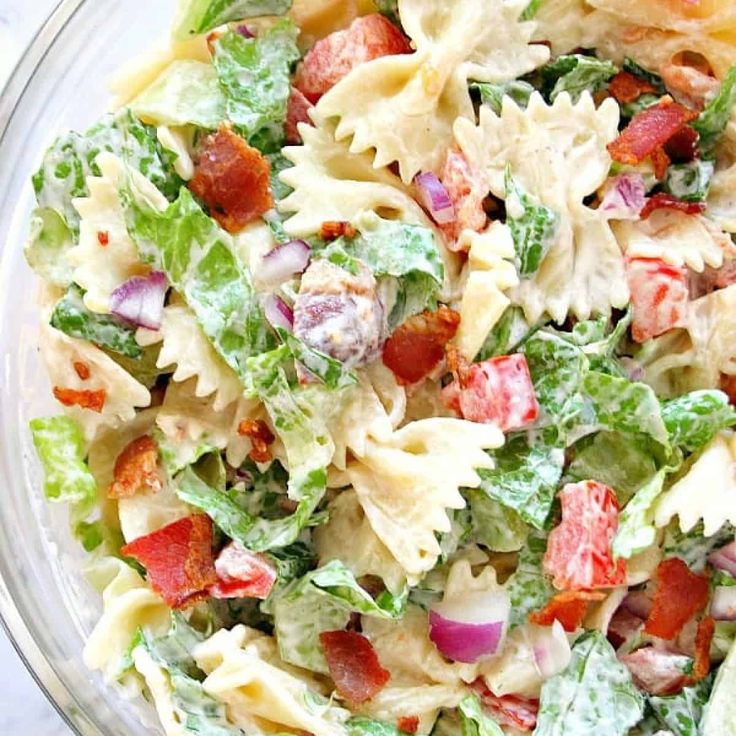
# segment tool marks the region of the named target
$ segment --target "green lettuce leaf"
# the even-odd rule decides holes
[[[736,736],[736,700],[733,695],[736,688],[736,641],[731,647],[728,655],[718,671],[709,700],[705,707],[703,716],[700,726],[700,736]]]
[[[631,58],[625,57],[623,65],[623,70],[643,79],[653,86],[657,95],[664,95],[668,93],[661,76],[641,66]]]
[[[130,358],[140,358],[144,351],[135,340],[135,327],[111,315],[97,314],[87,309],[83,302],[83,292],[78,286],[72,285],[64,296],[57,303],[51,316],[50,323],[53,327],[72,337],[90,341],[97,345]]]
[[[212,64],[189,59],[179,59],[169,64],[153,82],[136,96],[130,103],[130,107],[135,115],[159,125],[178,126],[193,125],[208,130],[214,130],[227,118],[226,97],[220,86],[216,70]]]
[[[678,694],[665,697],[649,696],[648,701],[651,708],[663,728],[667,728],[675,736],[700,736],[699,724],[713,684],[713,677],[711,676],[690,687],[686,687]]]
[[[556,238],[560,222],[559,215],[543,205],[535,202],[530,194],[513,180],[510,166],[508,166],[505,175],[507,222],[512,234],[519,267],[519,272],[522,277],[532,276],[537,271]]]
[[[543,608],[555,592],[548,577],[543,570],[543,560],[547,545],[547,538],[538,532],[532,532],[529,536],[525,545],[520,552],[516,571],[510,576],[505,586],[511,601],[510,625],[512,628],[525,624],[529,614],[534,611]]]
[[[365,717],[359,716],[349,719],[345,725],[349,736],[402,736],[403,732],[398,729],[394,724],[376,720]],[[378,0],[378,5],[382,0]]]
[[[395,24],[401,28],[401,24],[398,6],[398,0],[374,0],[374,3],[381,14],[385,16]]]
[[[489,716],[483,710],[479,698],[475,695],[471,695],[464,698],[458,705],[458,709],[460,717],[461,731],[461,736],[504,736],[504,732],[498,724]]]
[[[618,528],[612,544],[613,558],[624,558],[628,559],[650,547],[656,541],[656,528],[653,522],[653,506],[663,489],[665,471],[660,471],[646,484],[638,491],[621,512]]]
[[[520,108],[525,109],[535,88],[527,82],[520,80],[512,80],[514,81],[492,84],[494,83],[474,83],[470,87],[479,91],[482,103],[489,105],[496,115],[500,115],[502,109],[504,97],[510,97]]]
[[[474,489],[467,492],[471,521],[471,536],[474,541],[496,552],[510,552],[519,550],[524,544],[529,533],[529,529],[517,512],[487,496],[482,490]]]
[[[331,389],[342,389],[357,383],[357,376],[344,368],[343,364],[337,360],[317,350],[308,346],[291,333],[282,328],[278,328],[277,332],[296,360],[314,376]]]
[[[330,673],[319,642],[319,634],[325,631],[340,630],[345,628],[352,612],[387,619],[398,619],[404,614],[408,589],[398,598],[385,591],[375,600],[359,586],[351,572],[339,561],[335,560],[295,581],[277,598],[273,606],[275,631],[282,659],[292,664],[326,674]]]
[[[665,191],[684,201],[700,202],[705,201],[708,195],[715,170],[714,162],[695,158],[692,162],[669,165],[663,184]]]
[[[520,17],[520,20],[525,21],[532,20],[536,15],[541,7],[544,0],[531,0],[525,9]]]
[[[545,681],[542,688],[535,736],[587,736],[591,733],[599,733],[608,736],[623,736],[642,719],[644,711],[644,699],[633,683],[628,669],[617,660],[614,649],[600,632],[594,631],[581,636],[572,647],[572,659],[564,671]]]
[[[236,254],[232,237],[201,209],[187,188],[182,188],[178,199],[162,212],[157,211],[133,191],[132,184],[128,183],[120,191],[129,232],[138,247],[142,259],[156,268],[165,272],[171,285],[184,297],[213,346],[229,366],[245,380],[247,358],[270,350],[275,344],[274,334],[263,316],[248,270]]]
[[[180,0],[177,15],[174,24],[174,37],[178,40],[186,40],[190,35],[202,34],[226,23],[253,17],[282,15],[291,8],[292,0]]]
[[[520,307],[511,306],[506,309],[501,318],[486,339],[475,361],[481,362],[489,358],[516,352],[519,347],[530,335],[534,328],[526,321],[523,311]]]
[[[679,522],[675,519],[666,529],[663,544],[663,552],[664,558],[679,557],[695,572],[700,573],[705,569],[708,556],[714,550],[732,541],[736,530],[730,524],[726,524],[713,536],[705,537],[703,533],[703,523],[699,522],[694,528],[687,532],[682,532],[679,526]]]
[[[74,246],[73,236],[61,214],[50,208],[37,208],[32,212],[29,236],[25,247],[24,254],[29,265],[36,274],[55,285],[65,288],[72,283],[74,267],[67,260],[68,250]]]
[[[546,88],[552,87],[548,97],[552,102],[563,92],[568,92],[574,104],[583,92],[587,91],[592,94],[604,88],[609,80],[618,72],[618,68],[612,62],[598,59],[594,57],[577,54],[560,56],[540,70],[545,83]]]
[[[702,158],[712,158],[716,144],[723,133],[730,119],[736,100],[736,64],[729,71],[723,80],[718,94],[705,108],[696,120],[692,123],[692,127],[699,133],[700,139],[699,144]]]
[[[288,20],[282,20],[258,38],[247,39],[234,31],[229,31],[221,36],[214,45],[214,61],[221,87],[225,93],[227,116],[241,134],[254,146],[266,152],[278,152],[284,141],[284,127],[291,88],[290,83],[291,64],[301,58],[296,43],[298,29]]]
[[[736,412],[730,404],[728,396],[721,391],[700,390],[692,392],[663,403],[661,411],[664,423],[670,436],[670,441],[673,446],[678,446],[689,452],[695,452],[705,447],[720,430],[736,425]]]

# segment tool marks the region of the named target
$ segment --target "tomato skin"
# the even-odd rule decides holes
[[[631,258],[626,261],[626,270],[633,311],[632,336],[635,342],[642,343],[684,323],[687,315],[689,300],[687,269],[670,265],[658,259]]]
[[[236,542],[231,542],[223,548],[214,563],[218,578],[218,582],[209,589],[212,597],[220,599],[237,598],[256,598],[264,601],[270,593],[277,578],[277,573],[274,567],[265,555],[254,553],[239,546]]]
[[[484,230],[488,221],[483,205],[490,188],[485,176],[482,172],[475,170],[463,154],[459,151],[449,150],[440,178],[454,205],[455,217],[453,221],[440,226],[447,238],[449,248],[456,251],[460,249],[457,242],[462,232],[467,229],[477,232]]]
[[[515,695],[509,695],[497,696],[488,688],[482,678],[479,678],[472,683],[471,688],[479,695],[483,707],[500,725],[526,732],[532,731],[536,726],[539,701],[534,699],[530,699]]]
[[[289,99],[287,109],[287,116],[285,124],[286,143],[293,145],[299,145],[302,141],[298,128],[298,123],[312,124],[309,115],[309,111],[313,108],[312,104],[297,88],[293,87]]]
[[[562,508],[562,521],[550,534],[543,564],[545,572],[553,577],[553,585],[560,590],[589,590],[597,588],[618,586],[625,583],[626,573],[623,559],[614,562],[611,547],[613,539],[618,528],[619,506],[616,496],[612,489],[596,481],[587,481],[567,484],[559,494]]]
[[[314,104],[354,68],[362,64],[384,56],[410,53],[412,50],[408,40],[397,27],[382,15],[376,13],[358,18],[347,29],[335,32],[318,41],[305,57],[302,65],[296,74],[295,85],[306,98]]]
[[[463,373],[463,378],[456,380],[442,390],[443,404],[467,420],[482,423],[496,423],[503,432],[524,428],[536,420],[539,413],[539,407],[534,390],[526,358],[523,354],[500,356],[469,366]]]

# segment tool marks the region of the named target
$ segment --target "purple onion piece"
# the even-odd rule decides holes
[[[153,330],[160,329],[166,293],[168,288],[167,276],[162,272],[153,272],[145,277],[134,277],[123,283],[112,292],[109,306],[112,314],[137,326]]]
[[[720,570],[725,571],[736,577],[736,540],[723,547],[711,553],[708,558],[711,565]]]
[[[647,202],[646,191],[646,185],[640,173],[623,173],[612,180],[600,205],[599,211],[610,219],[627,220],[638,220],[640,212]]]
[[[263,308],[265,316],[269,323],[275,328],[282,328],[292,332],[294,323],[294,316],[293,311],[285,301],[275,294],[267,294],[263,300]]]
[[[294,240],[283,244],[279,245],[264,256],[258,268],[258,279],[265,284],[275,286],[282,284],[305,271],[309,264],[311,256],[311,247],[304,240]]]
[[[454,205],[447,190],[435,174],[431,172],[422,172],[415,177],[415,183],[417,187],[419,200],[422,205],[431,215],[437,224],[447,224],[453,222],[456,217]]]
[[[252,29],[245,24],[238,24],[235,29],[238,34],[246,39],[250,39],[255,38],[255,34],[253,33]]]

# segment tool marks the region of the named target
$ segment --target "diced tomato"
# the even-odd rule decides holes
[[[449,150],[440,178],[454,205],[455,219],[451,222],[440,226],[448,240],[448,245],[451,250],[457,250],[457,241],[463,230],[467,229],[480,232],[485,228],[488,220],[483,204],[489,192],[490,187],[483,173],[475,169],[461,152],[454,150]]]
[[[659,147],[663,146],[681,129],[697,117],[697,113],[665,98],[657,105],[646,109],[636,115],[618,137],[608,145],[608,150],[612,158],[619,163],[630,165],[637,165],[653,154]]]
[[[271,431],[267,424],[262,420],[245,419],[241,421],[238,427],[238,434],[242,436],[246,436],[251,440],[252,448],[248,456],[255,462],[260,463],[268,462],[273,458],[269,447],[275,440],[275,436]]]
[[[624,104],[634,102],[643,94],[652,94],[657,92],[656,88],[649,82],[626,71],[621,71],[613,77],[609,85],[609,92],[619,103]]]
[[[209,207],[211,214],[223,228],[235,234],[274,206],[270,188],[270,164],[263,155],[230,129],[225,123],[216,133],[205,138],[197,157],[194,175],[189,184],[190,189]]]
[[[419,716],[405,716],[399,718],[397,724],[398,729],[404,733],[412,734],[416,734],[419,726]]]
[[[680,691],[686,683],[685,669],[690,662],[688,657],[652,647],[643,647],[631,653],[621,655],[620,659],[628,668],[636,685],[643,690],[651,694],[660,695],[670,695]]]
[[[292,86],[287,108],[287,115],[285,125],[286,142],[290,144],[297,145],[302,142],[301,136],[298,129],[298,123],[312,124],[309,116],[309,112],[313,107],[312,103],[296,88]]]
[[[376,13],[355,19],[348,29],[335,32],[317,42],[307,54],[296,76],[295,85],[311,103],[315,103],[328,91],[353,69],[362,64],[384,56],[410,53],[412,50],[408,40],[399,29],[382,15]]]
[[[394,374],[400,384],[405,385],[413,384],[425,379],[443,360],[447,343],[455,336],[460,322],[460,314],[442,305],[436,312],[426,311],[409,319],[398,327],[386,342],[383,349],[383,362]]]
[[[215,598],[221,599],[236,598],[253,598],[264,600],[268,597],[278,576],[275,567],[265,555],[252,552],[242,547],[235,542],[231,542],[223,548],[214,563],[218,582],[210,588],[210,594]]]
[[[358,233],[355,227],[348,222],[344,221],[326,221],[320,226],[319,237],[323,240],[330,242],[342,237],[351,239],[356,237]]]
[[[683,323],[688,310],[689,292],[687,269],[668,264],[659,259],[631,258],[626,260],[626,272],[633,310],[632,336],[635,342],[642,343],[667,331]]]
[[[699,135],[692,126],[685,126],[674,135],[670,139],[665,146],[665,150],[670,159],[675,163],[687,163],[694,160],[698,156],[699,148],[698,150]]]
[[[524,427],[535,421],[539,413],[539,407],[535,394],[526,358],[522,353],[513,355],[496,357],[470,366],[464,374],[442,390],[442,399],[446,406],[456,411],[461,417],[474,422],[497,424],[502,431],[506,432]]]
[[[656,589],[652,609],[646,621],[644,630],[648,634],[669,640],[674,639],[689,620],[705,607],[708,601],[709,591],[708,578],[692,572],[684,561],[678,558],[669,558],[660,563],[656,572]]]
[[[606,633],[609,640],[614,648],[618,648],[635,636],[640,632],[645,621],[623,607],[619,607],[611,619]]]
[[[533,612],[529,617],[529,622],[544,626],[551,626],[556,619],[562,625],[566,632],[572,633],[580,627],[587,612],[590,602],[603,600],[606,596],[601,592],[578,591],[565,591],[556,595],[540,610]]]
[[[673,209],[691,215],[699,214],[705,211],[706,207],[705,202],[686,202],[666,193],[658,193],[650,197],[640,213],[641,219],[646,219],[655,211],[659,209]]]
[[[514,695],[497,696],[488,688],[482,678],[477,678],[470,687],[479,695],[483,707],[496,721],[499,725],[526,732],[532,731],[536,725],[539,701],[535,699],[529,699]]]
[[[81,380],[85,381],[89,379],[91,375],[91,371],[89,365],[81,361],[74,361],[73,364],[74,369],[80,379]]]
[[[373,646],[367,638],[358,632],[341,630],[320,633],[319,637],[331,677],[335,683],[338,693],[351,703],[360,704],[374,697],[390,679],[390,673],[382,668]]]
[[[155,492],[161,489],[162,484],[158,469],[158,446],[148,434],[131,441],[122,451],[117,458],[114,467],[113,480],[107,493],[110,498],[129,498],[140,492],[150,491]]]
[[[53,389],[53,395],[59,402],[65,406],[77,406],[81,408],[101,413],[104,407],[106,399],[106,392],[104,389],[94,390],[78,390],[67,388],[63,388],[55,386]]]
[[[547,550],[544,557],[544,570],[553,577],[553,585],[560,590],[586,590],[623,585],[627,577],[623,560],[614,561],[611,549],[612,541],[618,528],[619,506],[616,496],[612,489],[599,482],[589,480],[578,483],[568,483],[559,494],[562,508],[562,521],[549,535]]]
[[[695,641],[695,659],[692,674],[688,679],[688,684],[694,684],[708,676],[711,667],[710,652],[715,630],[715,619],[710,616],[704,616],[701,620],[698,625]]]
[[[136,539],[121,549],[121,554],[135,559],[145,567],[148,581],[154,591],[160,595],[171,608],[180,609],[207,597],[209,589],[218,582],[212,549],[213,535],[212,521],[205,514],[197,514],[176,521],[148,535]]]

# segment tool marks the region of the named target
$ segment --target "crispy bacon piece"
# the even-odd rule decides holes
[[[649,646],[639,649],[631,653],[621,655],[620,659],[628,668],[636,685],[643,690],[651,694],[660,695],[671,695],[680,691],[686,683],[686,676],[683,669],[691,662],[688,657]]]
[[[225,230],[236,234],[249,223],[272,208],[273,201],[270,189],[270,164],[264,156],[231,130],[226,124],[222,124],[218,132],[205,138],[197,158],[194,175],[189,184],[190,190],[208,206],[212,215]]]
[[[275,441],[275,437],[266,423],[262,420],[246,419],[241,421],[238,427],[238,434],[242,436],[246,436],[251,440],[252,448],[249,454],[250,458],[255,462],[262,463],[268,462],[273,458],[268,446]]]
[[[383,352],[383,362],[394,374],[400,384],[405,385],[416,383],[426,378],[443,360],[445,352],[445,346],[456,334],[460,321],[460,315],[442,304],[436,312],[426,311],[410,318],[398,327],[384,345]]]
[[[655,211],[659,209],[673,209],[691,215],[702,214],[705,210],[707,205],[703,202],[686,202],[666,193],[658,193],[650,197],[640,213],[641,219],[646,219]]]
[[[539,701],[535,699],[529,699],[514,695],[497,696],[487,687],[483,679],[479,677],[471,685],[472,689],[479,695],[483,708],[502,726],[526,732],[532,731],[536,725]]]
[[[683,267],[672,266],[659,259],[631,258],[626,260],[626,272],[633,310],[632,336],[635,342],[642,343],[667,331],[681,324],[687,312],[689,297],[687,270]]]
[[[529,622],[544,626],[551,626],[555,620],[559,621],[567,633],[572,633],[580,627],[587,612],[590,602],[603,600],[606,596],[601,592],[580,591],[565,591],[556,595],[540,610],[533,612],[529,617]]]
[[[485,199],[489,193],[490,187],[483,173],[476,170],[461,152],[454,150],[449,150],[439,179],[447,191],[454,206],[455,218],[452,222],[440,226],[446,236],[451,250],[459,250],[458,240],[464,229],[480,232],[484,229],[488,221],[483,205]]]
[[[298,128],[298,123],[312,124],[308,113],[313,107],[312,103],[296,88],[292,86],[287,108],[287,115],[285,123],[285,128],[286,142],[293,145],[299,145],[302,141]]]
[[[653,154],[659,147],[663,146],[681,129],[697,117],[697,113],[666,98],[657,105],[638,113],[616,139],[606,147],[615,161],[628,165],[637,165]]]
[[[441,395],[444,404],[465,419],[476,422],[497,424],[502,431],[506,432],[524,427],[535,421],[539,413],[539,407],[534,390],[526,358],[522,353],[513,355],[496,357],[470,366],[457,376],[455,381],[444,388]]]
[[[374,697],[390,679],[390,673],[381,666],[375,651],[369,640],[359,632],[339,630],[320,633],[319,637],[325,656],[330,674],[340,695],[352,703],[360,704]]]
[[[657,583],[652,608],[644,627],[646,633],[667,640],[672,640],[677,636],[687,622],[707,605],[709,593],[709,582],[707,577],[695,574],[690,570],[685,562],[678,558],[669,558],[659,564],[656,574]]]
[[[613,77],[609,85],[609,92],[619,103],[624,104],[634,102],[643,94],[652,94],[657,92],[656,88],[648,81],[626,71],[621,71]]]
[[[348,222],[342,221],[326,221],[320,226],[319,237],[323,240],[330,242],[335,240],[341,237],[345,237],[351,239],[356,237],[358,233],[355,227]]]
[[[408,40],[397,27],[380,14],[375,13],[355,19],[348,29],[335,32],[317,42],[304,58],[304,62],[297,72],[295,85],[309,101],[316,104],[319,99],[353,69],[361,64],[384,56],[411,53],[412,50]]]
[[[711,664],[710,655],[711,646],[715,631],[715,619],[710,616],[704,616],[699,623],[695,639],[695,656],[692,674],[688,679],[688,685],[694,684],[707,677],[710,671]]]
[[[415,715],[413,716],[403,716],[398,719],[397,726],[400,731],[410,734],[416,734],[419,726],[420,717]]]
[[[77,390],[55,386],[53,389],[53,395],[59,402],[65,406],[78,406],[83,409],[88,409],[96,412],[101,413],[104,407],[106,399],[106,389],[92,390]]]
[[[664,179],[671,161],[665,150],[665,146],[658,146],[650,157],[653,167],[655,177],[659,180]]]
[[[568,483],[559,494],[562,508],[562,521],[550,534],[543,563],[545,572],[552,576],[554,586],[560,590],[588,590],[596,588],[617,586],[625,583],[626,572],[623,560],[614,561],[611,548],[612,541],[618,528],[619,508],[616,496],[612,489],[597,481],[589,480],[578,483]]]
[[[73,366],[75,371],[81,380],[85,381],[89,379],[91,375],[91,371],[89,365],[81,361],[74,361]]]
[[[265,555],[252,552],[235,543],[231,542],[223,548],[214,563],[218,581],[208,590],[212,596],[219,599],[240,598],[253,598],[264,600],[268,597],[278,576],[275,567]]]
[[[160,595],[171,608],[181,609],[207,597],[208,591],[217,581],[212,548],[213,534],[212,522],[207,515],[197,514],[176,521],[152,533],[134,540],[121,549],[121,554],[135,559],[145,567],[148,581],[154,591]]]
[[[719,80],[713,75],[711,67],[706,63],[700,63],[692,58],[679,60],[686,63],[671,63],[663,65],[659,70],[664,83],[673,96],[680,101],[697,110],[702,110],[708,100],[715,96],[719,89]],[[695,62],[694,64],[686,62]]]
[[[669,140],[665,146],[665,151],[671,160],[675,163],[687,163],[694,160],[698,156],[699,150],[698,145],[699,139],[699,135],[692,126],[685,126],[680,130]]]
[[[147,491],[156,492],[160,490],[162,485],[158,470],[158,448],[156,443],[148,434],[135,439],[124,448],[117,458],[114,467],[113,480],[108,490],[108,498],[130,498],[138,493]]]

